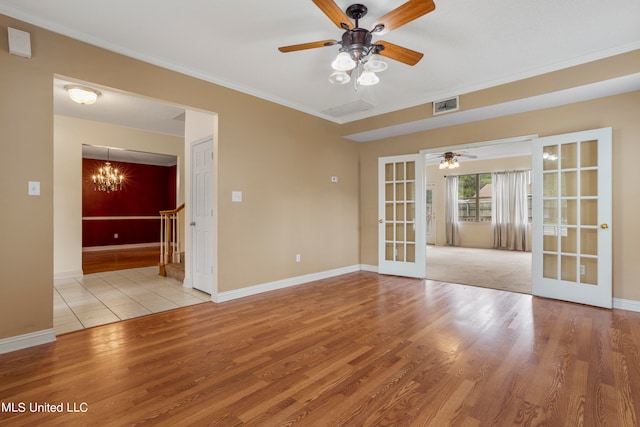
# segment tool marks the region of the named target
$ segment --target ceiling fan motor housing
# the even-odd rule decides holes
[[[356,28],[345,32],[342,37],[342,45],[345,51],[349,52],[354,61],[358,62],[369,54],[372,46],[371,42],[372,38],[372,34],[368,30],[360,28]]]

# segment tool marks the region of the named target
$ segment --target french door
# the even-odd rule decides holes
[[[436,226],[435,191],[435,184],[426,184],[426,199],[425,203],[426,209],[425,215],[426,221],[425,228],[426,226],[426,244],[435,244],[436,234]]]
[[[379,212],[378,221],[378,273],[421,278],[425,278],[425,247],[426,243],[425,220],[425,193],[424,156],[417,154],[379,158],[378,181],[378,208]]]
[[[532,160],[533,184],[532,295],[558,299],[608,308],[612,307],[612,237],[611,160],[612,128],[606,128],[534,139]]]

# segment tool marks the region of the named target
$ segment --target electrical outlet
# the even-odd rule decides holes
[[[586,273],[586,266],[584,265],[580,265],[580,275],[585,275]]]
[[[114,235],[114,239],[118,239],[119,237],[118,233],[115,233]]]
[[[301,256],[300,254],[296,254],[295,260],[296,258],[296,263],[300,263],[301,261]]]

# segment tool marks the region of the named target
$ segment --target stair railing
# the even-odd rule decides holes
[[[184,213],[184,203],[175,209],[160,211],[161,222],[160,225],[160,260],[159,264],[160,270],[160,275],[165,275],[164,265],[171,263],[176,263],[181,262],[180,257],[184,250],[184,241],[181,230],[184,223],[183,219]]]

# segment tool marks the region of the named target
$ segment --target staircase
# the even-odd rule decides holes
[[[159,275],[173,278],[183,283],[185,275],[184,263],[185,255],[183,234],[184,236],[184,203],[177,208],[172,210],[160,211],[161,221]]]
[[[182,252],[178,254],[179,256],[179,262],[175,262],[169,263],[164,265],[164,274],[160,273],[162,275],[166,277],[170,277],[182,282],[184,281],[185,273],[184,256],[184,252]]]

